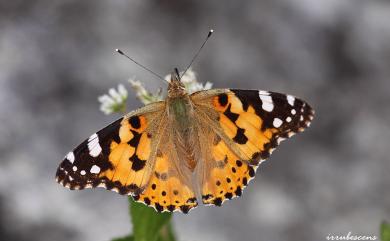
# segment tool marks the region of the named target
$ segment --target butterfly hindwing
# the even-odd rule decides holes
[[[241,195],[242,190],[255,175],[255,171],[260,162],[267,158],[281,141],[308,127],[313,117],[314,113],[310,106],[303,101],[295,97],[268,91],[226,89],[224,90],[213,90],[195,93],[191,96],[197,107],[199,118],[203,119],[204,125],[208,124],[211,128],[209,136],[214,137],[214,141],[210,142],[212,156],[206,159],[210,163],[203,168],[202,195],[203,203],[221,205],[224,200]]]
[[[172,137],[168,133],[169,129],[173,129],[167,126],[166,131],[164,131],[162,139],[157,149],[157,155],[153,173],[151,177],[148,185],[142,193],[134,198],[136,200],[154,208],[159,212],[167,212],[180,211],[186,213],[198,205],[192,185],[191,178],[191,172],[187,169],[181,166],[184,160],[178,156],[173,145]]]
[[[205,167],[200,170],[203,174],[203,178],[201,181],[202,185],[201,186],[202,200],[204,204],[213,204],[219,206],[226,200],[241,196],[243,190],[249,181],[249,180],[253,178],[255,174],[256,166],[251,166],[236,155],[231,149],[226,142],[216,135],[210,148],[210,155],[207,159],[208,162]]]
[[[154,163],[153,146],[153,136],[157,131],[158,125],[163,119],[160,117],[163,115],[161,102],[141,109],[119,119],[103,129],[92,135],[72,151],[67,154],[57,170],[56,181],[71,189],[81,189],[101,186],[107,189],[116,191],[122,194],[139,195],[148,183]]]

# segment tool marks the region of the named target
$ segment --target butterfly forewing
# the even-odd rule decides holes
[[[148,183],[154,164],[155,158],[154,151],[156,144],[151,140],[154,134],[153,140],[158,140],[159,126],[164,120],[163,104],[157,103],[131,113],[92,135],[75,149],[67,154],[63,161],[57,169],[56,180],[63,185],[71,189],[81,189],[101,186],[118,192],[122,194],[140,194]]]

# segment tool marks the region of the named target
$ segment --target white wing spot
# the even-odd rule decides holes
[[[86,173],[86,171],[85,170],[81,170],[80,173],[80,174],[84,176]]]
[[[66,156],[66,159],[71,163],[73,163],[75,159],[74,153],[73,152],[69,152]]]
[[[99,139],[96,133],[95,133],[89,137],[88,141],[88,145],[89,153],[92,157],[96,157],[101,153],[102,149],[99,143]]]
[[[292,118],[291,117],[287,117],[286,120],[287,122],[291,122]]]
[[[94,174],[98,174],[100,171],[100,167],[96,166],[98,165],[93,165],[90,170],[90,172]]]
[[[281,137],[277,139],[277,143],[279,144],[283,141],[287,139]]]
[[[291,112],[292,115],[295,115],[296,114],[296,110],[294,109],[292,109]]]
[[[287,99],[288,103],[292,106],[294,106],[295,99],[296,98],[290,95],[287,95]]]
[[[271,112],[273,110],[274,106],[272,99],[272,97],[268,95],[263,95],[259,94],[259,96],[262,102],[262,109],[268,112]]]
[[[302,114],[300,117],[300,121],[303,121],[304,118]]]
[[[267,95],[267,96],[271,94],[267,91],[261,90],[259,92],[259,96],[262,95]]]
[[[278,118],[274,118],[273,122],[273,126],[276,128],[280,127],[283,123],[283,121],[282,120]]]
[[[71,181],[75,180],[70,176],[69,175],[69,180]]]
[[[274,107],[273,103],[263,102],[262,106],[263,110],[268,111],[266,112],[270,112],[272,111]]]
[[[305,102],[302,106],[301,110],[300,110],[303,114],[305,106],[306,105]]]
[[[72,169],[74,170],[72,171],[77,171],[77,167],[75,166],[74,165]]]

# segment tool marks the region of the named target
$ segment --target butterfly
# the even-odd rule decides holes
[[[141,202],[160,212],[167,212],[179,211],[187,213],[201,202],[206,205],[220,206],[227,200],[241,196],[244,189],[255,176],[256,170],[260,163],[267,159],[280,142],[307,128],[313,119],[314,111],[306,102],[291,95],[260,90],[220,89],[203,90],[188,95],[177,71],[172,73],[165,101],[155,102],[133,111],[92,135],[72,151],[67,154],[57,170],[56,177],[57,182],[70,189],[79,189],[101,187],[126,195],[131,195],[135,201]]]

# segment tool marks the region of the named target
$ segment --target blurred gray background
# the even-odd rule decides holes
[[[119,83],[125,83],[130,76],[141,80],[152,90],[165,86],[157,79],[113,51],[119,47],[139,61],[162,75],[170,73],[173,67],[185,68],[211,27],[215,29],[215,33],[193,67],[201,82],[212,81],[215,87],[230,88],[263,89],[293,94],[306,100],[316,109],[316,117],[307,131],[283,143],[267,162],[258,170],[257,177],[245,191],[243,197],[226,203],[223,208],[207,207],[197,208],[188,215],[174,214],[175,229],[180,241],[256,240],[263,241],[325,240],[328,234],[354,234],[377,235],[381,220],[390,220],[390,166],[388,153],[390,137],[390,2],[371,0],[277,0],[219,1],[163,0],[112,1],[94,0],[75,1],[43,0],[34,1],[0,0],[0,240],[106,241],[130,232],[127,198],[105,190],[70,191],[55,183],[54,178],[56,168],[65,154],[84,139],[119,116],[106,116],[100,112],[97,97]],[[142,106],[130,91],[129,109]]]

